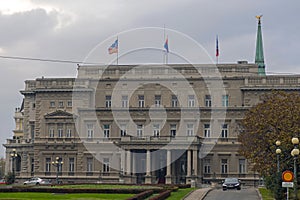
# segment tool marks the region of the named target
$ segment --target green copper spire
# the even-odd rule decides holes
[[[265,72],[265,65],[264,61],[263,46],[262,34],[261,25],[261,19],[262,15],[258,16],[255,17],[258,19],[257,39],[256,42],[256,47],[255,64],[259,65],[258,66],[258,74],[261,75],[266,75]]]

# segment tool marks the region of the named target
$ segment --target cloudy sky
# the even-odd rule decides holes
[[[299,10],[300,4],[298,0],[281,1],[255,0],[251,1],[233,0],[222,1],[217,0],[136,0],[48,0],[0,0],[0,56],[22,57],[46,59],[67,60],[78,62],[85,60],[100,63],[108,63],[112,58],[107,53],[107,48],[119,34],[120,46],[120,51],[127,46],[134,43],[136,39],[154,41],[151,34],[146,35],[144,27],[156,27],[161,28],[165,25],[171,35],[171,29],[191,38],[201,45],[213,59],[215,52],[215,39],[217,34],[219,35],[220,63],[235,63],[239,60],[247,60],[252,63],[254,59],[257,22],[255,15],[264,14],[262,19],[265,56],[268,73],[290,73],[295,74],[300,73],[300,69],[298,60],[300,49],[299,41],[300,35]],[[34,79],[41,76],[50,77],[76,77],[76,64],[46,62],[0,58],[0,83],[2,90],[0,109],[1,116],[0,125],[0,143],[5,143],[6,138],[11,138],[14,127],[13,115],[15,108],[20,106],[22,97],[19,91],[24,88],[24,81],[28,79]],[[144,36],[132,37],[128,41],[123,33],[142,28]],[[183,49],[189,49],[188,44],[176,42],[175,37],[169,36],[170,51],[176,45]],[[141,56],[139,60],[124,59],[124,62],[138,63],[157,62],[154,54],[153,61],[146,56]],[[162,48],[164,38],[156,35],[155,39]],[[100,57],[87,59],[91,52]],[[0,147],[0,156],[4,156],[4,149]],[[122,64],[122,59],[118,62]]]

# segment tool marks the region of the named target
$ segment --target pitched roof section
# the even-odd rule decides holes
[[[49,113],[48,113],[43,117],[48,118],[73,118],[76,116],[71,113],[61,110],[56,110],[56,111]]]
[[[256,47],[255,64],[259,65],[258,66],[258,74],[261,75],[266,75],[265,72],[265,65],[264,61],[263,44],[262,34],[261,25],[261,19],[262,15],[258,16],[255,17],[258,19],[257,39],[256,42]]]

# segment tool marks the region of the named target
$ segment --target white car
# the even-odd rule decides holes
[[[24,182],[23,184],[26,185],[36,185],[45,184],[45,181],[43,179],[36,177],[35,177],[31,178],[31,179]]]

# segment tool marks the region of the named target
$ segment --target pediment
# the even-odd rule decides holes
[[[61,110],[56,110],[56,111],[49,113],[48,113],[43,117],[48,118],[73,118],[76,116],[71,113]]]

